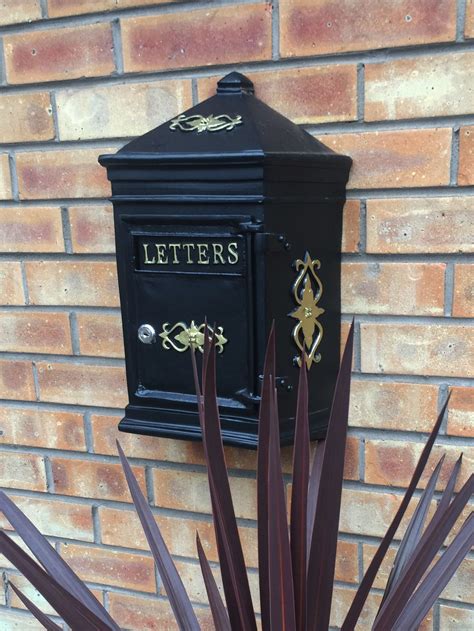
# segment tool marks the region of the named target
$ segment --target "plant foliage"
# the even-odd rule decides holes
[[[263,631],[320,631],[329,627],[333,587],[348,419],[353,332],[352,326],[343,356],[334,395],[326,439],[316,446],[311,468],[308,414],[308,387],[305,361],[301,362],[296,414],[290,525],[287,520],[286,496],[280,458],[278,406],[275,385],[275,333],[271,332],[266,354],[261,399],[257,480],[258,504],[258,545],[261,624]],[[416,629],[474,543],[474,515],[470,514],[448,547],[443,549],[444,541],[465,508],[474,490],[472,474],[456,495],[454,491],[462,459],[457,460],[431,521],[428,516],[443,459],[441,458],[422,494],[399,546],[373,626],[374,631]],[[198,535],[197,550],[215,627],[219,631],[256,631],[257,626],[230,488],[221,436],[216,389],[216,366],[214,341],[206,334],[201,384],[193,354],[193,367],[225,603],[222,598]],[[86,586],[74,573],[49,543],[4,493],[0,491],[0,509],[32,552],[36,562],[4,533],[0,531],[0,550],[46,599],[74,631],[117,631],[119,627]],[[122,448],[116,443],[131,495],[179,627],[182,631],[198,631],[200,627],[185,588],[147,502],[141,491]],[[404,497],[361,582],[341,628],[346,631],[355,629],[378,570],[395,535],[425,468],[447,407],[446,402],[426,443]],[[61,629],[12,583],[12,588],[30,611],[48,630]]]

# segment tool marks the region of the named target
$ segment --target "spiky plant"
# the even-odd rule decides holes
[[[266,354],[260,413],[257,481],[258,489],[258,544],[261,620],[263,631],[320,631],[328,629],[331,609],[348,417],[353,331],[352,326],[344,353],[336,386],[326,440],[318,443],[311,468],[308,417],[307,375],[304,360],[300,372],[296,416],[290,527],[288,523],[280,456],[277,399],[275,385],[275,338],[272,330]],[[471,513],[439,559],[432,565],[445,540],[473,493],[474,483],[472,474],[456,495],[454,491],[461,461],[457,461],[432,518],[425,526],[442,463],[441,457],[420,498],[398,550],[373,627],[374,631],[411,630],[418,627],[474,542],[474,517]],[[215,627],[219,631],[255,631],[257,626],[231,494],[221,436],[216,390],[215,347],[206,334],[202,373],[202,392],[194,357],[193,365],[225,603],[221,596],[197,534],[197,550]],[[118,625],[50,544],[4,493],[0,493],[0,508],[39,562],[35,562],[4,533],[0,531],[0,550],[49,602],[66,623],[77,631],[118,630]],[[134,503],[160,574],[179,628],[185,631],[199,631],[199,625],[191,603],[152,513],[121,448],[117,442],[120,457]],[[345,631],[354,630],[380,566],[401,522],[426,465],[447,406],[446,402],[426,443],[404,497],[357,591],[341,628]],[[29,610],[48,630],[59,630],[59,626],[37,608],[22,592],[11,586]]]

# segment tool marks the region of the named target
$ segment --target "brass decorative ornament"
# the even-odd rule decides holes
[[[236,126],[242,124],[242,115],[231,116],[227,114],[214,115],[212,114],[206,117],[198,114],[188,116],[181,114],[170,122],[169,128],[174,131],[178,129],[182,131],[187,131],[200,133],[204,131],[215,132],[224,130],[231,131]]]
[[[299,350],[305,353],[307,369],[310,369],[313,363],[318,363],[321,359],[320,353],[316,353],[323,336],[323,327],[318,318],[326,311],[317,305],[323,293],[323,286],[316,272],[321,266],[319,259],[313,259],[307,251],[303,260],[299,259],[295,263],[295,269],[299,273],[293,287],[293,296],[298,307],[288,315],[299,321],[294,328],[292,334],[295,343]],[[301,356],[297,360],[299,367],[301,364]]]
[[[223,334],[223,327],[217,327],[215,329],[204,323],[200,325],[195,325],[194,319],[189,326],[183,322],[179,322],[171,326],[170,323],[164,323],[162,329],[163,329],[159,336],[163,340],[162,347],[166,350],[170,350],[174,349],[178,352],[184,352],[190,348],[194,351],[197,349],[203,354],[206,325],[210,336],[214,335],[216,348],[220,354],[223,352],[223,347],[228,341]],[[176,335],[172,336],[175,331],[179,331]]]

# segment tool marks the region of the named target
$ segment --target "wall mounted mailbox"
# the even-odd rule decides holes
[[[187,439],[201,438],[189,353],[202,351],[204,320],[215,326],[218,355],[218,391],[225,443],[254,448],[257,442],[259,397],[265,348],[271,324],[275,319],[277,335],[277,386],[280,392],[281,444],[292,443],[298,368],[302,349],[306,350],[309,373],[311,437],[318,438],[325,434],[340,356],[340,260],[343,206],[351,159],[335,153],[254,96],[253,83],[235,71],[217,82],[217,94],[123,147],[116,154],[100,156],[99,162],[107,169],[112,188],[115,222],[117,260],[124,333],[129,402],[119,428],[124,431]]]

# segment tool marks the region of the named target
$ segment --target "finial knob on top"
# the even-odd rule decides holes
[[[217,82],[217,94],[237,94],[241,93],[246,94],[254,94],[254,86],[251,80],[244,75],[238,72],[231,72]]]

